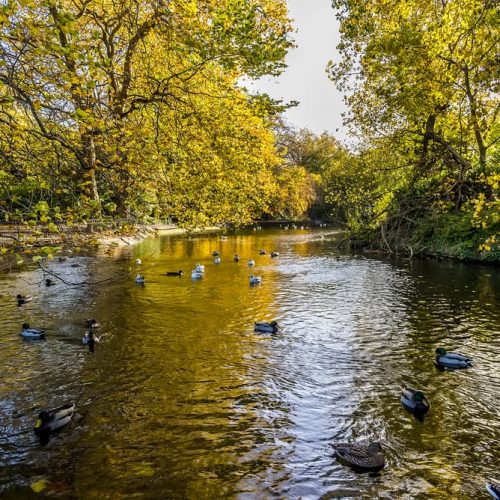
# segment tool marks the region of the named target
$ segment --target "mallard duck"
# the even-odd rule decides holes
[[[251,275],[249,279],[251,285],[256,284],[260,284],[262,282],[262,278],[261,276],[257,276]]]
[[[87,319],[86,322],[86,327],[92,329],[96,328],[100,328],[100,325],[96,319]]]
[[[339,444],[335,446],[335,450],[337,458],[349,466],[360,471],[369,472],[377,472],[384,468],[385,464],[385,460],[381,444],[377,442],[372,442],[368,444],[352,443]]]
[[[466,356],[461,354],[453,353],[449,353],[443,348],[437,348],[435,352],[436,352],[436,364],[441,367],[454,368],[467,368],[472,366],[472,360]]]
[[[205,266],[200,264],[196,264],[195,269],[198,273],[202,273],[202,275],[205,271]]]
[[[427,399],[423,392],[409,388],[402,388],[401,402],[405,408],[419,416],[421,416],[427,413],[430,407],[430,404]]]
[[[497,500],[500,500],[500,484],[490,483],[486,485],[487,492],[488,491],[489,492],[491,496]]]
[[[25,322],[22,326],[22,329],[20,333],[23,338],[28,339],[44,339],[45,337],[45,330],[38,328],[31,328],[29,324]]]
[[[166,276],[182,276],[184,271],[180,270],[176,272],[168,272],[167,271]]]
[[[262,249],[260,250],[259,251],[259,255],[266,255],[267,253],[267,251]]]
[[[236,262],[239,262],[240,258],[238,255],[235,255],[233,259],[235,263]]]
[[[50,433],[59,429],[69,423],[74,413],[75,407],[75,403],[71,402],[55,409],[40,412],[34,426],[34,433],[40,438],[41,444],[45,445],[49,442]]]
[[[204,273],[196,269],[191,272],[191,278],[194,279],[199,279],[203,278],[204,274]]]
[[[138,265],[142,265],[142,260],[139,258],[137,258],[135,262],[137,266]]]
[[[24,295],[18,294],[17,294],[16,298],[18,305],[21,305],[32,301],[32,296],[30,295],[22,296]]]
[[[54,286],[58,283],[53,280],[49,278],[48,277],[45,281],[45,284],[47,287]]]
[[[254,330],[260,332],[266,332],[273,333],[277,332],[279,328],[277,322],[275,321],[268,322],[264,322],[260,321],[262,322],[255,322],[254,325]]]
[[[279,257],[279,253],[274,251],[272,252],[271,252],[270,256],[274,258]]]
[[[253,259],[249,259],[248,262],[248,266],[251,267],[255,265],[255,263]]]
[[[214,264],[218,264],[222,261],[221,260],[219,256],[215,256],[214,259]]]
[[[135,279],[135,283],[138,284],[145,284],[145,279],[142,275],[138,274]]]

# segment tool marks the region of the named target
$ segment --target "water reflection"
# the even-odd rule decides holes
[[[49,491],[82,497],[136,495],[151,498],[281,497],[432,498],[479,498],[484,496],[484,481],[498,472],[500,425],[497,402],[500,386],[499,366],[500,284],[498,269],[452,263],[389,261],[339,253],[331,234],[317,231],[259,232],[248,235],[151,239],[128,251],[112,250],[112,257],[75,257],[49,266],[67,282],[95,282],[122,273],[122,279],[97,286],[72,287],[62,283],[46,289],[39,270],[0,277],[1,328],[0,491],[21,496],[37,476],[49,479]],[[333,456],[333,443],[364,439],[382,441],[388,465],[379,477],[361,476],[340,465]],[[53,407],[69,400],[76,400],[78,418],[42,451],[32,432],[33,419],[41,408]],[[439,372],[434,365],[434,349],[439,346],[472,355],[475,367],[461,372]],[[431,401],[431,410],[422,423],[400,405],[400,392],[403,385],[421,388]],[[18,328],[24,321],[47,329],[46,343],[21,343]],[[101,341],[92,353],[82,343],[86,318],[99,318]],[[254,333],[253,322],[277,320],[281,329],[275,334]],[[207,266],[204,279],[192,282],[189,275],[197,262]],[[147,278],[144,286],[135,286],[136,258],[143,260],[139,272]],[[17,308],[16,293],[34,295],[34,301]],[[251,273],[264,276],[261,286],[250,287],[248,278]],[[163,274],[183,268],[184,276],[170,277]],[[213,264],[213,251],[220,251],[222,263]],[[247,268],[248,259],[255,259],[255,269]],[[279,251],[279,258],[270,258],[270,251]]]

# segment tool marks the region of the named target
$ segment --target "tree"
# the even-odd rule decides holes
[[[160,137],[160,122],[181,133],[191,116],[190,125],[199,129],[207,126],[207,109],[221,108],[235,98],[245,103],[249,112],[253,109],[236,85],[243,74],[255,77],[267,73],[276,74],[284,67],[283,58],[291,43],[288,37],[290,26],[282,0],[201,0],[125,0],[118,2],[103,0],[8,0],[1,9],[0,82],[2,94],[16,105],[11,109],[1,108],[17,125],[16,132],[44,144],[61,161],[61,174],[67,176],[69,186],[76,185],[80,209],[89,216],[114,211],[127,215],[140,197],[139,180],[156,177],[139,165],[143,146],[155,143],[160,150],[158,162],[179,155],[179,144],[173,145]]]

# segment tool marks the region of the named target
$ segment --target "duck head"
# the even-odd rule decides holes
[[[446,351],[444,348],[437,348],[436,351],[435,350],[437,356],[445,356],[447,352]]]
[[[25,330],[29,329],[30,327],[31,326],[27,323],[23,323],[22,325],[22,329]]]

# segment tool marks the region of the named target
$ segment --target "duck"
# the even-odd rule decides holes
[[[137,266],[138,265],[142,265],[142,260],[139,258],[137,258],[135,262]]]
[[[64,256],[60,256],[59,258],[58,256],[58,262],[60,262],[61,263],[66,261],[67,259],[68,258]]]
[[[361,472],[377,472],[383,469],[385,465],[385,460],[381,444],[377,442],[370,442],[369,444],[353,443],[346,443],[335,445],[335,454],[338,459],[347,465]]]
[[[255,265],[255,263],[253,259],[249,259],[248,262],[248,266],[251,267]]]
[[[75,403],[71,402],[57,408],[40,412],[34,426],[34,432],[40,439],[42,445],[45,445],[49,442],[50,434],[68,424],[72,419],[75,409]]]
[[[227,240],[228,238],[228,237],[224,235],[219,238],[222,240]]]
[[[195,271],[196,271],[202,274],[205,272],[205,266],[198,263],[197,263],[195,267]]]
[[[278,324],[276,321],[266,322],[261,321],[259,322],[255,322],[254,325],[254,330],[260,332],[264,332],[275,333],[279,330]]]
[[[220,252],[216,251],[213,251],[212,254],[212,256],[216,257],[220,255]]]
[[[416,390],[409,388],[404,387],[402,390],[401,401],[404,407],[413,413],[418,416],[423,416],[429,411],[430,405],[426,397],[422,391]]]
[[[45,330],[38,328],[33,328],[27,323],[22,324],[22,329],[20,333],[23,338],[28,339],[44,339],[45,337]]]
[[[262,278],[261,276],[257,276],[251,275],[249,279],[251,285],[256,284],[260,284],[262,282]]]
[[[181,270],[174,272],[168,272],[167,271],[166,276],[179,276],[179,277],[183,275],[183,271]]]
[[[239,255],[236,254],[233,259],[235,263],[236,262],[239,262],[240,258]]]
[[[490,483],[489,482],[486,486],[487,491],[488,491],[493,498],[497,500],[500,500],[500,484]]]
[[[100,326],[99,322],[95,319],[87,319],[86,322],[86,327],[90,329],[99,328],[100,328]]]
[[[270,256],[274,258],[279,257],[279,253],[275,251],[274,251],[272,252],[271,252]]]
[[[464,355],[455,353],[449,353],[443,348],[437,348],[435,352],[436,352],[436,365],[440,367],[454,368],[457,369],[463,368],[467,368],[472,366],[472,359]]]
[[[218,264],[222,261],[221,260],[219,256],[215,256],[214,259],[214,264]]]
[[[135,279],[135,283],[138,284],[145,284],[145,279],[142,275],[138,274]]]
[[[203,278],[204,274],[204,273],[196,269],[191,272],[191,278],[194,279],[199,279]]]
[[[259,251],[259,255],[266,255],[267,253],[267,251],[262,249],[260,250]]]
[[[24,295],[18,294],[17,294],[16,298],[18,305],[21,305],[32,301],[32,296],[30,295],[22,296]]]
[[[54,286],[58,283],[53,280],[49,278],[48,277],[45,281],[45,284],[47,287]]]

